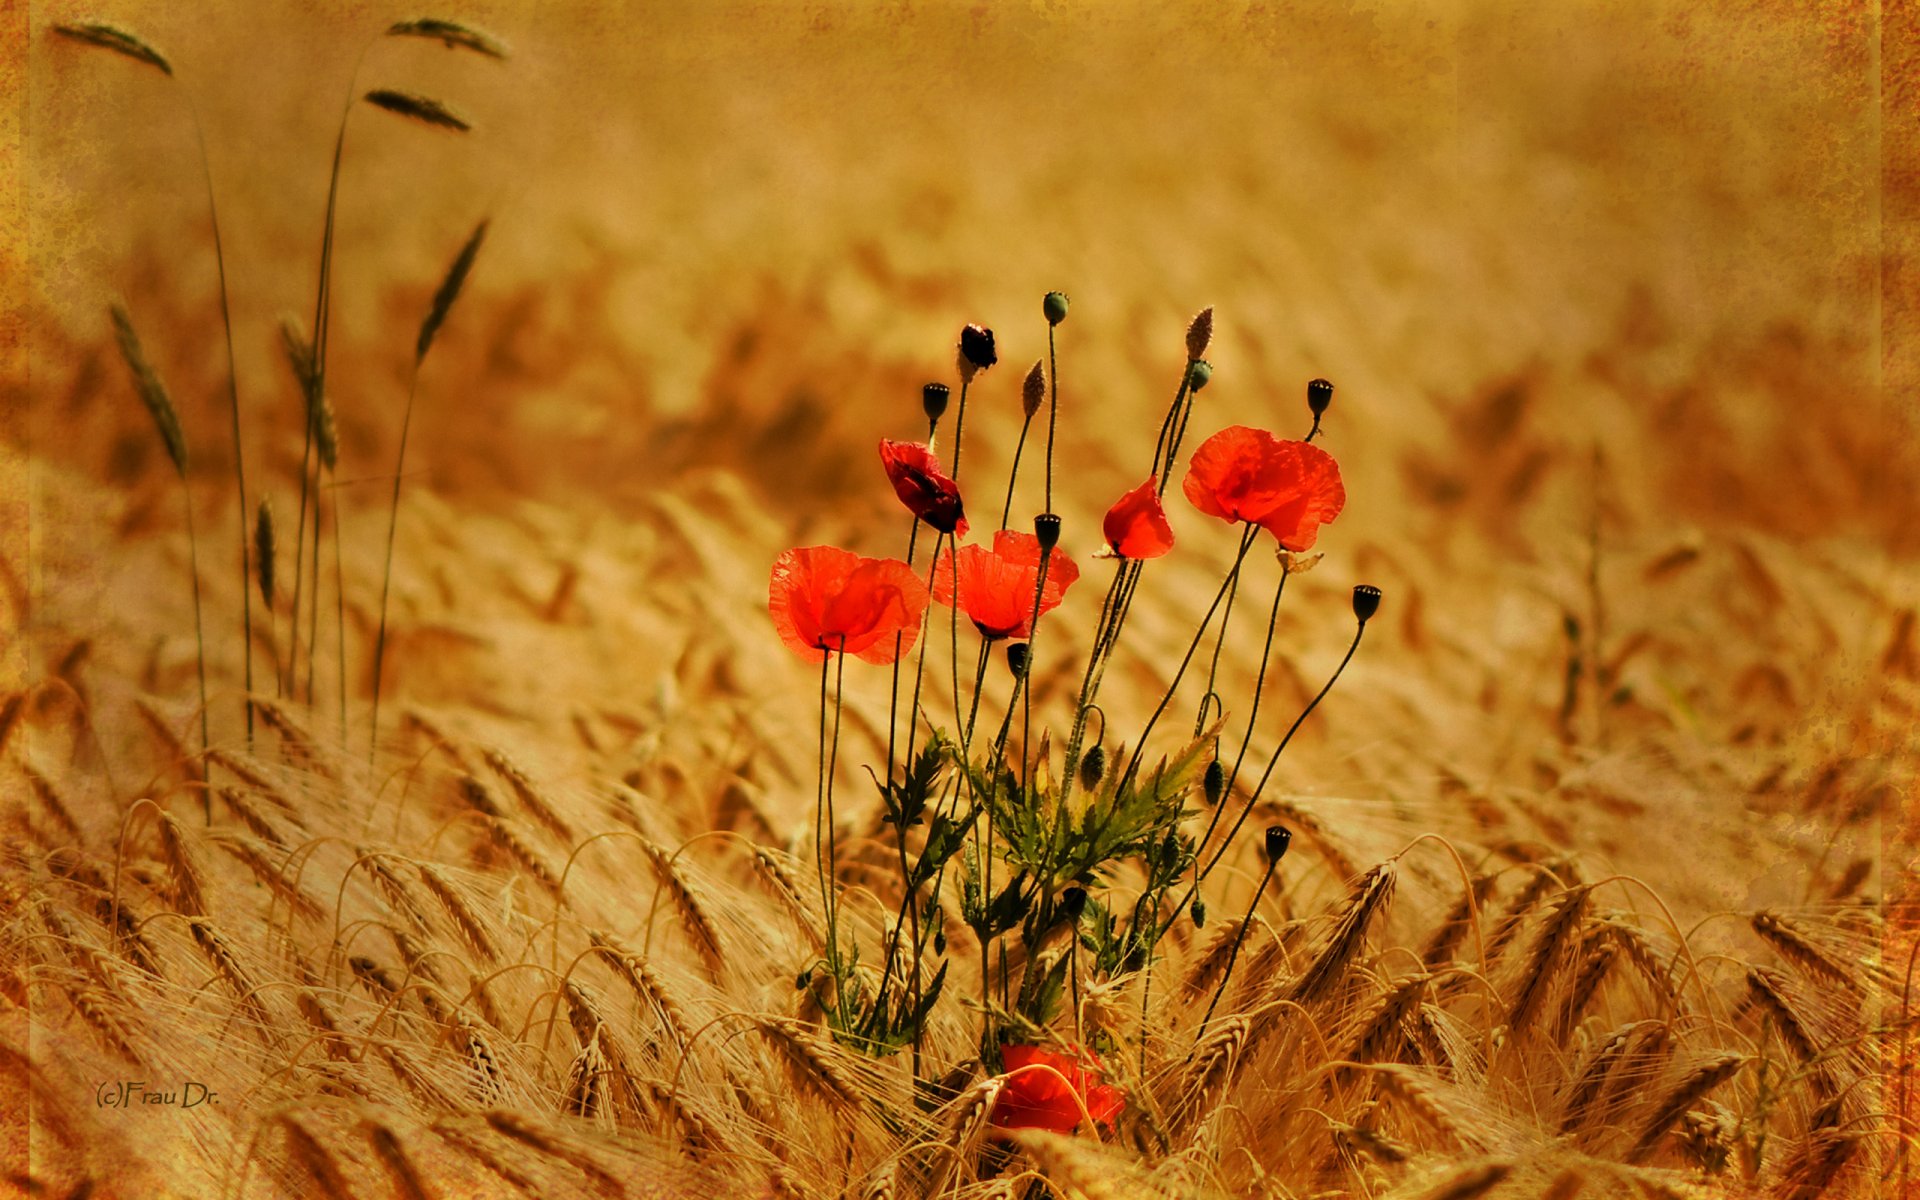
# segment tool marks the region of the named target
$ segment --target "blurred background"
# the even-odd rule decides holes
[[[329,385],[341,426],[349,700],[366,701],[365,637],[414,332],[440,275],[476,220],[493,220],[477,271],[421,380],[402,519],[390,696],[516,728],[550,770],[588,772],[665,730],[733,771],[743,743],[763,748],[755,779],[778,797],[811,784],[807,670],[779,649],[764,614],[767,564],[786,546],[828,541],[900,555],[906,527],[873,455],[877,438],[922,436],[919,384],[952,377],[962,323],[994,327],[1003,362],[973,389],[964,478],[978,526],[999,509],[1018,424],[1019,377],[1047,351],[1042,294],[1072,295],[1059,340],[1058,508],[1083,563],[1105,506],[1144,475],[1194,311],[1215,305],[1214,370],[1187,443],[1236,422],[1304,435],[1308,378],[1337,384],[1323,444],[1341,460],[1350,503],[1284,610],[1273,714],[1316,691],[1350,636],[1346,588],[1376,582],[1388,607],[1282,783],[1356,852],[1389,853],[1426,828],[1577,853],[1645,875],[1696,915],[1733,904],[1838,902],[1876,893],[1913,858],[1899,797],[1912,780],[1917,683],[1912,401],[1882,379],[1880,33],[1866,6],[1703,6],[1685,2],[462,4],[450,11],[510,44],[506,63],[376,35],[413,11],[360,4],[79,4],[32,5],[24,45],[26,230],[5,245],[26,346],[6,380],[8,494],[30,496],[31,550],[13,571],[14,671],[71,674],[89,695],[168,694],[184,722],[192,668],[176,488],[112,350],[105,303],[126,298],[188,424],[208,603],[235,613],[233,500],[214,276],[189,101],[199,114],[226,241],[251,487],[291,513],[301,444],[297,397],[276,341],[282,311],[311,321],[331,146],[348,96],[381,85],[435,95],[473,120],[459,137],[354,107],[341,172]],[[1154,576],[1111,692],[1115,729],[1147,710],[1231,556],[1231,534],[1174,502],[1179,551]],[[171,56],[174,80],[48,35],[52,22],[122,22]],[[1053,647],[1073,679],[1107,576],[1090,563]],[[1258,646],[1248,601],[1226,670],[1244,697]],[[1041,507],[1031,444],[1014,522]],[[239,687],[231,637],[214,657],[222,697]],[[848,677],[868,703],[884,680]]]

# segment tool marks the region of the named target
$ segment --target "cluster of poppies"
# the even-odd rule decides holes
[[[930,588],[900,559],[863,557],[831,546],[788,549],[774,562],[768,607],[783,640],[809,662],[820,662],[828,651],[839,651],[885,665],[915,645],[929,600],[959,608],[988,640],[1028,638],[1035,620],[1059,605],[1079,574],[1078,565],[1056,546],[1046,548],[1046,579],[1041,581],[1042,545],[1038,535],[1001,529],[988,547],[971,543],[941,554]],[[1290,551],[1306,551],[1314,545],[1319,526],[1336,519],[1346,501],[1338,466],[1333,456],[1304,441],[1281,439],[1264,430],[1235,425],[1208,438],[1194,453],[1182,491],[1197,510],[1227,522],[1259,525]],[[925,444],[882,439],[878,450],[885,472],[902,504],[936,532],[962,538],[969,532],[961,492]],[[1174,539],[1155,476],[1123,495],[1106,513],[1101,528],[1108,553],[1124,560],[1152,559],[1170,551]]]

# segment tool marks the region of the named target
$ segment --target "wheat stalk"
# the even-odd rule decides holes
[[[1746,1056],[1735,1053],[1723,1053],[1700,1062],[1684,1074],[1658,1105],[1625,1158],[1627,1164],[1636,1165],[1644,1161],[1675,1122],[1698,1101],[1732,1077],[1747,1061]]]
[[[1394,890],[1395,866],[1389,861],[1377,865],[1357,880],[1326,944],[1307,969],[1288,989],[1288,998],[1303,1005],[1321,1002],[1331,994],[1362,947],[1369,926],[1374,918],[1388,903]]]

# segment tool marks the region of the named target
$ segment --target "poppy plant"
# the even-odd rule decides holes
[[[1044,590],[1039,582],[1040,548],[1036,535],[1003,529],[995,534],[992,550],[972,544],[942,555],[934,576],[933,598],[950,607],[955,605],[957,583],[958,605],[988,640],[1030,637],[1035,618],[1058,606],[1068,588],[1079,578],[1079,568],[1057,546],[1050,553]],[[1037,613],[1035,607],[1036,591],[1040,592]]]
[[[1334,521],[1344,507],[1345,495],[1337,462],[1326,452],[1299,440],[1280,440],[1267,431],[1235,425],[1210,437],[1195,450],[1183,489],[1190,502],[1202,512],[1229,522],[1246,522],[1266,528],[1287,550],[1302,551],[1312,548],[1320,525]]]
[[[941,471],[937,458],[926,444],[882,439],[878,447],[883,465],[898,497],[915,515],[939,532],[964,537],[969,529],[957,483]]]
[[[1103,537],[1113,553],[1123,558],[1138,560],[1155,558],[1167,553],[1173,545],[1173,534],[1158,492],[1158,476],[1150,476],[1145,482],[1125,494],[1108,510],[1103,521]]]
[[[1056,1053],[1037,1046],[1016,1044],[1002,1047],[1006,1079],[989,1116],[990,1124],[1005,1129],[1035,1128],[1070,1134],[1086,1116],[1101,1124],[1111,1124],[1124,1106],[1124,1093],[1115,1086],[1090,1082],[1088,1066],[1096,1073],[1101,1070],[1100,1060],[1092,1052],[1076,1047],[1073,1054]]]
[[[915,643],[928,601],[927,587],[905,563],[892,559],[871,559],[829,545],[786,550],[775,561],[771,576],[769,610],[782,640],[809,662],[822,662],[827,651],[843,651],[877,664],[889,664]]]

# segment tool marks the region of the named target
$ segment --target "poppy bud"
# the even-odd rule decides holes
[[[1209,306],[1198,313],[1191,321],[1186,332],[1186,346],[1189,358],[1193,360],[1200,360],[1207,351],[1210,342],[1213,326],[1213,308]]]
[[[1046,382],[1041,361],[1036,360],[1023,382],[1022,397],[1023,415],[1030,420],[1040,408],[1045,398]]]
[[[1066,319],[1069,308],[1069,298],[1065,293],[1053,291],[1047,293],[1043,301],[1043,312],[1050,326],[1056,326]]]
[[[1190,907],[1190,915],[1196,928],[1204,927],[1208,910],[1203,900],[1196,896]]]
[[[935,930],[933,941],[933,947],[936,954],[945,954],[947,946],[947,939],[943,928]]]
[[[1080,781],[1082,786],[1089,791],[1096,789],[1104,775],[1106,756],[1103,746],[1097,745],[1089,751],[1080,763]]]
[[[1319,418],[1329,407],[1334,389],[1331,382],[1323,378],[1316,378],[1307,384],[1307,403],[1317,423]]]
[[[1353,589],[1352,604],[1354,613],[1360,624],[1364,625],[1378,610],[1382,596],[1380,589],[1371,585],[1358,585]]]
[[[1209,764],[1203,777],[1203,791],[1208,806],[1216,806],[1220,803],[1225,787],[1225,770],[1220,760],[1216,759]]]
[[[1265,851],[1270,861],[1277,863],[1285,854],[1290,844],[1291,834],[1286,827],[1278,825],[1268,826],[1265,835]]]
[[[948,407],[950,389],[945,383],[932,382],[924,385],[922,391],[923,409],[930,422],[938,422]]]
[[[964,379],[970,380],[977,371],[990,368],[998,361],[992,331],[983,326],[971,323],[963,328],[960,338],[957,365]]]
[[[1068,921],[1076,923],[1085,908],[1088,894],[1084,888],[1077,886],[1070,886],[1062,892],[1060,901],[1062,912]]]
[[[796,978],[795,983],[796,990],[803,991],[812,985],[814,974],[814,968],[810,966],[801,971]]]
[[[1043,513],[1036,516],[1034,522],[1035,534],[1042,554],[1048,554],[1057,546],[1060,534],[1061,520],[1057,514]]]
[[[1192,391],[1196,392],[1204,388],[1210,379],[1212,369],[1210,363],[1202,359],[1194,359],[1190,366],[1188,376],[1189,385]]]
[[[1013,642],[1008,645],[1006,651],[1007,662],[1010,670],[1018,680],[1026,677],[1029,665],[1029,645],[1024,642]]]

